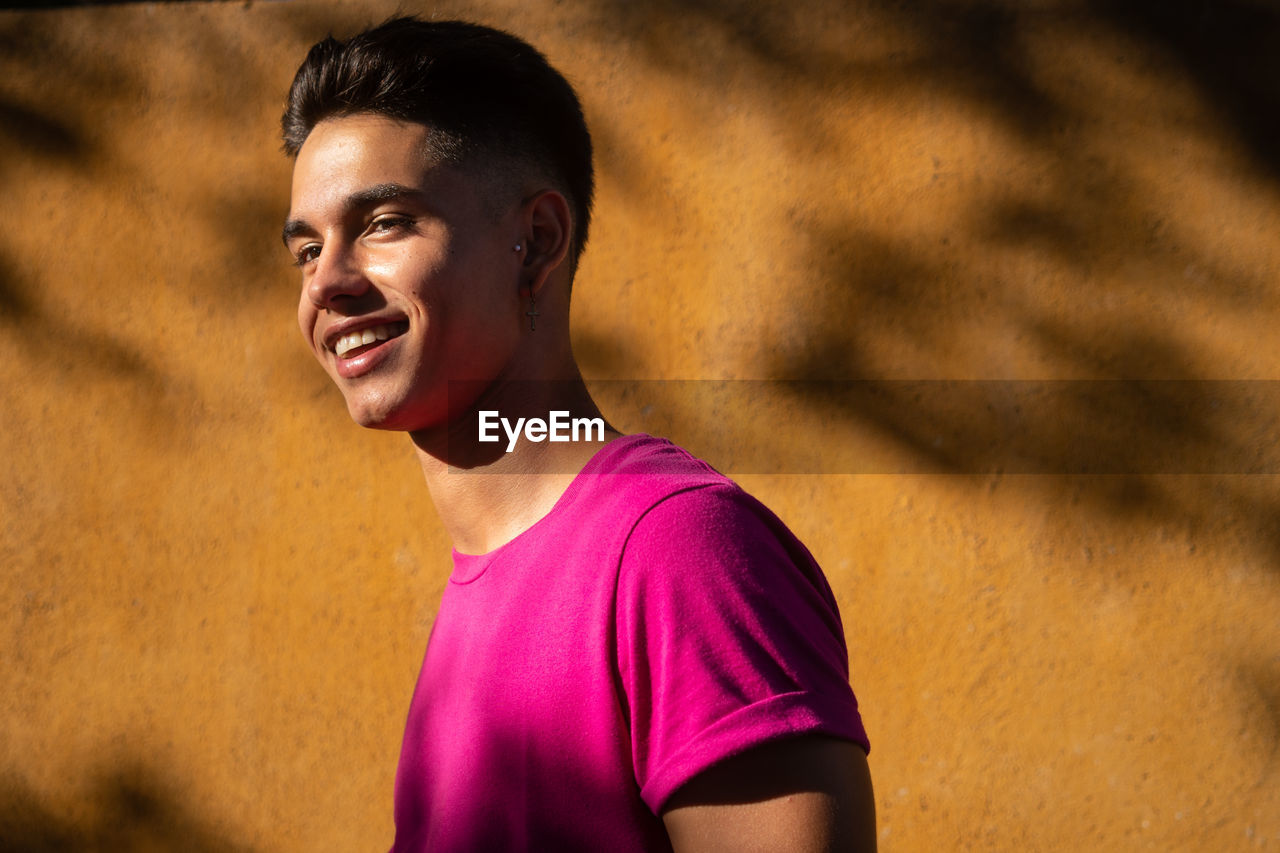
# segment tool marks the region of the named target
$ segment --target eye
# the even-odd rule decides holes
[[[319,257],[321,248],[319,244],[306,244],[294,253],[294,262],[296,266],[303,267],[315,260]]]
[[[411,229],[415,221],[409,217],[398,215],[385,215],[377,218],[371,222],[368,229],[370,233],[386,233]]]

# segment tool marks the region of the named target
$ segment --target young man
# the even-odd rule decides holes
[[[872,849],[876,841],[865,737],[848,679],[842,628],[831,591],[807,551],[770,512],[712,469],[662,439],[622,435],[607,426],[587,392],[572,353],[568,328],[571,281],[588,233],[593,184],[590,140],[576,95],[535,49],[505,33],[463,23],[396,19],[342,43],[329,38],[312,48],[294,82],[283,122],[286,151],[296,159],[285,241],[302,271],[299,323],[313,353],[341,390],[357,423],[410,434],[435,505],[454,544],[453,567],[409,711],[395,790],[396,850],[783,850]]]

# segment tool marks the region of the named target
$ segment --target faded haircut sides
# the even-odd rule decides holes
[[[592,144],[579,101],[568,81],[535,48],[513,35],[488,27],[460,21],[428,21],[399,16],[341,42],[329,36],[312,47],[295,75],[281,122],[285,153],[295,157],[315,125],[326,119],[365,113],[424,124],[434,130],[431,154],[448,165],[485,173],[507,174],[513,170],[528,171],[551,182],[568,200],[575,219],[571,261],[574,267],[587,241],[594,191]]]

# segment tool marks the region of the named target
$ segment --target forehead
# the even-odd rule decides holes
[[[300,149],[294,165],[291,198],[291,217],[317,217],[341,204],[343,200],[370,186],[396,184],[426,190],[442,182],[455,183],[465,178],[459,171],[444,166],[433,153],[432,128],[417,123],[400,121],[377,115],[360,114],[322,120],[313,129]]]

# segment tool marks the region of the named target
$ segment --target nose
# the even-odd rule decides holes
[[[317,309],[333,309],[345,299],[357,297],[365,293],[370,284],[353,252],[330,244],[320,254],[313,272],[306,285],[308,297]]]

